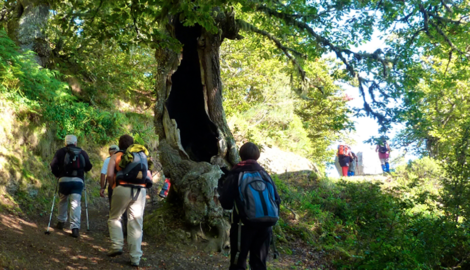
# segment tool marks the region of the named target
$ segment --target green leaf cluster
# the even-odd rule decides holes
[[[352,122],[349,117],[350,112],[345,103],[341,89],[335,85],[328,71],[327,63],[322,61],[306,62],[307,72],[316,82],[322,85],[321,91],[311,85],[304,90],[292,91],[293,83],[292,76],[296,76],[295,68],[280,55],[269,42],[254,38],[248,37],[243,40],[234,42],[226,41],[223,45],[221,51],[221,75],[224,83],[223,100],[228,122],[237,140],[247,139],[260,144],[274,145],[286,150],[297,153],[319,163],[329,160],[331,154],[326,149],[339,134],[343,130],[352,128]]]
[[[453,215],[447,213],[453,206],[444,206],[441,180],[445,175],[444,168],[432,159],[422,159],[397,169],[397,174],[390,183],[375,181],[369,179],[349,181],[347,180],[321,179],[313,183],[301,175],[287,176],[273,176],[282,200],[280,225],[287,238],[299,237],[312,246],[312,250],[322,252],[327,262],[324,268],[334,266],[338,269],[432,269],[460,267],[464,269],[469,266],[466,256],[470,250],[470,236],[468,232],[468,219],[455,220]],[[292,221],[294,212],[297,219]]]
[[[62,139],[68,134],[73,133],[79,136],[91,136],[96,142],[101,143],[107,142],[110,138],[115,136],[119,129],[119,114],[113,114],[93,107],[86,103],[78,101],[67,84],[60,80],[61,75],[57,72],[42,68],[34,61],[34,54],[30,52],[20,53],[13,41],[9,38],[4,30],[0,30],[0,93],[17,104],[18,114],[25,116],[40,115],[45,122],[56,129],[57,138]]]

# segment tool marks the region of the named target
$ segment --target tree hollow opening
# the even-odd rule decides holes
[[[177,70],[172,76],[172,88],[166,104],[170,117],[176,121],[180,132],[182,146],[192,160],[209,162],[211,157],[218,154],[217,142],[218,134],[216,125],[210,120],[205,110],[204,90],[201,79],[201,68],[198,53],[198,39],[201,35],[202,27],[198,25],[190,27],[185,27],[179,21],[175,25],[175,31],[176,37],[183,45],[182,60]]]

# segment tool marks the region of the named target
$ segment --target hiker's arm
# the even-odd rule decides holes
[[[113,155],[110,159],[108,166],[107,173],[107,177],[106,177],[108,181],[108,185],[111,187],[113,187],[114,183],[115,171],[114,171],[116,163],[116,155]]]
[[[378,151],[379,147],[379,145],[377,145],[375,151],[376,153]]]
[[[238,174],[234,173],[230,173],[222,184],[223,185],[218,187],[219,198],[219,202],[221,203],[222,208],[227,209],[232,209],[235,198],[236,193],[237,191],[236,184],[238,184]]]
[[[100,195],[101,197],[105,197],[104,192],[105,192],[105,188],[107,187],[105,187],[106,181],[105,183],[106,177],[106,175],[102,173],[101,172],[100,179]]]
[[[106,175],[102,173],[101,172],[100,179],[100,185],[101,189],[105,189],[106,187],[105,188],[106,180]]]
[[[60,150],[58,150],[55,154],[53,159],[51,163],[50,164],[50,168],[52,172],[56,177],[60,177],[61,170],[60,161]]]
[[[85,166],[84,171],[87,172],[91,170],[92,169],[92,165],[89,158],[88,154],[84,151],[82,151],[82,153],[85,159]]]
[[[100,185],[101,189],[105,189],[106,187],[106,177],[109,161],[110,158],[107,158],[103,163],[103,165],[101,169],[100,180]]]

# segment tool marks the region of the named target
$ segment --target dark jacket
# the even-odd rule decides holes
[[[61,177],[68,176],[70,175],[65,175],[64,170],[64,161],[67,150],[67,147],[71,146],[74,147],[73,143],[72,145],[67,145],[67,146],[58,150],[55,154],[50,166],[52,172],[56,177],[60,178]],[[91,170],[92,166],[89,159],[88,155],[83,149],[81,152],[85,160],[85,166],[83,171],[78,171],[78,173],[76,177],[80,178],[84,181],[84,172],[87,172]]]
[[[239,173],[249,171],[256,171],[263,172],[262,175],[270,176],[255,160],[245,160],[235,165],[225,178],[220,178],[218,185],[219,200],[223,208],[229,210],[233,209],[235,201],[240,202],[238,187],[238,183]],[[275,185],[274,187],[275,201],[279,208],[280,202],[280,198],[278,194]],[[238,215],[234,210],[232,223],[237,223],[240,217]]]

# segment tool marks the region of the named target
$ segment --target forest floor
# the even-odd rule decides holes
[[[89,212],[90,231],[86,230],[85,208],[82,208],[82,226],[79,239],[71,237],[69,228],[62,231],[53,228],[56,223],[55,217],[51,223],[50,235],[45,234],[49,216],[20,216],[7,213],[0,213],[0,269],[137,269],[130,266],[130,258],[125,244],[123,255],[112,258],[106,256],[110,243],[107,227],[107,209],[94,210]],[[139,269],[189,269],[193,270],[206,269],[228,269],[229,263],[229,256],[219,252],[215,253],[207,252],[203,247],[204,243],[196,243],[192,245],[174,242],[164,242],[146,238],[145,231],[142,246],[143,254]],[[326,269],[320,266],[325,263],[318,252],[311,252],[311,248],[299,240],[283,244],[282,250],[289,250],[290,255],[281,253],[281,258],[273,261],[271,251],[268,260],[268,269]],[[151,211],[152,206],[147,209]]]

